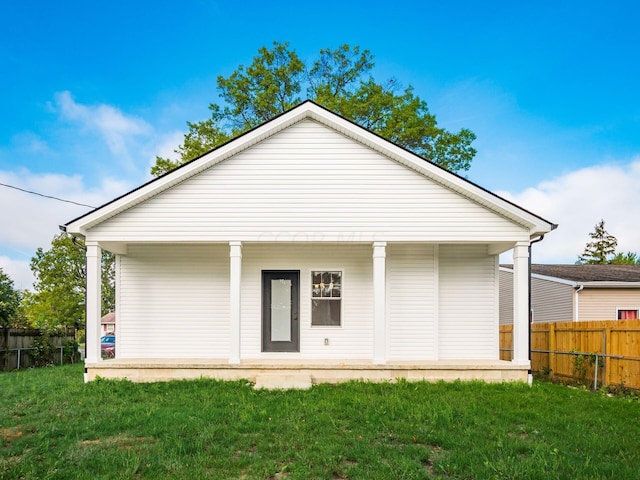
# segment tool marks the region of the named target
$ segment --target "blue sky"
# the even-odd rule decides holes
[[[206,119],[210,102],[218,101],[215,85],[217,75],[228,75],[240,64],[248,64],[261,46],[287,40],[303,59],[312,60],[320,49],[347,43],[369,49],[376,57],[375,77],[380,80],[395,77],[425,99],[441,125],[449,129],[469,128],[477,134],[477,154],[467,178],[561,225],[535,248],[534,262],[574,262],[600,218],[619,242],[619,250],[640,252],[640,213],[638,187],[640,180],[639,8],[634,2],[443,2],[419,1],[316,2],[122,1],[98,2],[74,1],[28,1],[3,3],[0,9],[0,87],[4,93],[0,117],[0,182],[96,206],[144,182],[156,154],[168,155],[179,144],[186,129],[185,122]],[[0,265],[23,289],[30,286],[29,260],[37,247],[47,248],[58,226],[87,209],[38,197],[0,186]]]

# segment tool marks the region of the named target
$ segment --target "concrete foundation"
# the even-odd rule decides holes
[[[223,380],[236,380],[245,379],[255,384],[257,388],[309,388],[312,384],[327,383],[336,383],[354,380],[378,382],[392,382],[398,379],[405,379],[409,381],[431,381],[480,380],[488,382],[520,381],[527,382],[529,365],[519,365],[505,361],[470,360],[419,362],[397,362],[378,365],[364,361],[315,361],[267,360],[243,361],[238,364],[231,364],[218,360],[188,359],[115,359],[86,364],[86,380],[91,381],[98,377],[105,378],[127,379],[136,382],[150,382],[183,379],[211,378]]]

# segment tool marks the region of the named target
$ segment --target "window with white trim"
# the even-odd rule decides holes
[[[312,287],[311,298],[312,302],[311,315],[311,326],[341,326],[341,320],[342,279],[342,271],[312,271]]]
[[[619,320],[632,319],[636,319],[640,318],[638,309],[622,309],[618,308],[617,311],[617,319]]]

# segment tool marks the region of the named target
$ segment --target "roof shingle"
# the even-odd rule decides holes
[[[614,264],[532,264],[532,273],[569,280],[577,282],[599,282],[603,281],[620,282],[640,282],[640,265]]]

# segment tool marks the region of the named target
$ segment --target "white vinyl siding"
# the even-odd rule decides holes
[[[243,250],[241,314],[241,358],[248,359],[281,357],[285,358],[324,359],[370,359],[372,355],[373,333],[372,255],[371,245],[319,245],[303,244],[269,245],[245,244]],[[262,293],[261,270],[300,270],[300,353],[261,353],[261,331],[262,327],[261,298]],[[311,326],[311,271],[342,271],[342,326]]]
[[[439,359],[497,359],[499,351],[498,337],[497,272],[496,257],[487,255],[486,247],[475,246],[441,245],[439,249],[439,260],[438,264],[439,276]]]
[[[181,183],[93,227],[89,233],[89,239],[124,242],[167,241],[226,241],[230,240],[271,242],[304,241],[415,241],[448,242],[467,241],[481,243],[530,239],[528,231],[515,223],[373,150],[315,121],[305,120]]]
[[[388,360],[437,360],[436,281],[434,263],[434,245],[393,245],[388,247],[387,258],[387,287],[388,297],[387,312]]]
[[[128,255],[119,256],[118,295],[119,299],[117,341],[117,358],[228,358],[229,352],[229,245],[139,245],[129,247]]]

